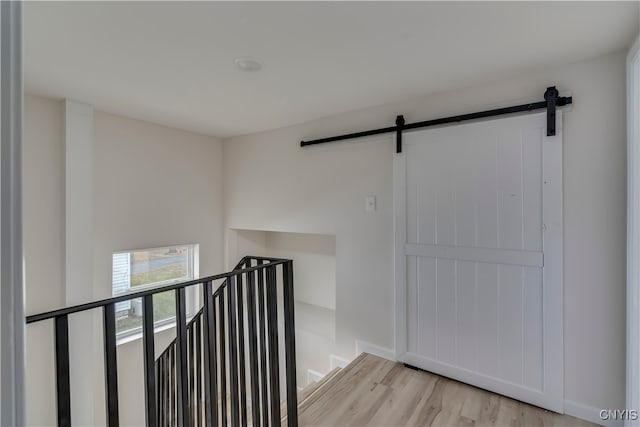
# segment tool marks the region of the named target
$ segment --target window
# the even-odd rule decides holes
[[[115,296],[154,288],[190,280],[198,277],[198,245],[192,244],[112,253],[112,295]],[[116,303],[116,332],[120,337],[140,332],[142,325],[142,298]],[[168,291],[154,295],[153,299],[154,313],[155,326],[172,324],[175,317],[175,291]],[[187,287],[187,314],[191,313],[197,304],[197,293]]]

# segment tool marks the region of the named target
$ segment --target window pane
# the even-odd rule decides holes
[[[116,304],[116,333],[120,333],[126,331],[142,327],[142,299],[139,298]]]
[[[112,285],[113,295],[135,291],[137,287],[161,286],[172,283],[190,280],[194,278],[194,259],[197,249],[197,245],[184,245],[117,253],[114,253],[112,259]],[[117,333],[138,329],[142,327],[142,300],[138,298],[130,301],[124,301],[116,304],[116,327]],[[175,317],[175,291],[167,291],[154,295],[154,323],[166,321]]]
[[[159,282],[190,278],[189,269],[189,248],[186,246],[164,248],[131,252],[131,287],[146,285]]]
[[[153,299],[154,309],[154,319],[156,322],[164,320],[175,317],[175,291],[167,291],[154,295]]]
[[[142,298],[132,299],[127,305],[119,305],[124,303],[117,304],[116,313],[116,333],[124,332],[142,327]],[[175,317],[175,291],[167,291],[154,295],[153,300],[154,322],[165,321]]]

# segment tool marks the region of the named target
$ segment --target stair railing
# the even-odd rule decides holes
[[[298,426],[293,281],[293,265],[291,260],[259,257],[244,257],[233,271],[186,282],[128,294],[26,317],[27,324],[53,319],[54,330],[57,426],[71,426],[71,409],[69,367],[69,315],[94,309],[103,309],[103,323],[107,426],[119,426],[115,303],[141,298],[143,302],[142,319],[146,426],[223,426],[232,425],[273,426],[281,424],[281,392],[286,392],[286,418],[288,427]],[[174,290],[176,309],[176,337],[156,360],[154,346],[153,295]],[[185,289],[192,286],[201,287],[204,300],[202,308],[187,323]],[[278,338],[278,304],[281,294],[284,326],[284,340]],[[284,352],[284,385],[281,391],[280,343]],[[214,290],[213,283],[221,280],[225,281]]]

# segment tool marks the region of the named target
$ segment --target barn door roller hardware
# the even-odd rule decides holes
[[[555,86],[547,88],[544,95],[544,101],[525,104],[448,117],[406,124],[404,117],[400,115],[396,117],[396,125],[388,127],[358,132],[314,140],[304,141],[300,142],[301,147],[331,142],[358,138],[375,135],[396,132],[396,153],[402,152],[402,132],[404,131],[433,126],[459,123],[464,121],[481,119],[496,116],[526,112],[542,109],[546,109],[547,113],[547,136],[552,136],[556,134],[556,107],[572,104],[572,97],[560,97],[558,91]]]

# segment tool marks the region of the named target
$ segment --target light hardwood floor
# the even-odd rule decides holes
[[[299,410],[299,422],[301,426],[591,426],[595,425],[569,416],[564,416],[424,371],[410,369],[401,364],[364,353],[304,399],[300,399]]]

